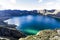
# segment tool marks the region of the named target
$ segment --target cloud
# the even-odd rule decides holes
[[[38,0],[39,4],[40,3],[44,0]]]
[[[43,5],[44,7],[43,8],[51,10],[49,9],[60,9],[60,3],[58,2],[57,2],[53,1],[55,2],[51,1],[53,2],[48,2]]]
[[[1,5],[0,5],[1,8],[3,6]]]
[[[56,1],[60,1],[60,0],[56,0]]]
[[[10,0],[11,3],[16,3],[16,0]]]
[[[47,2],[46,5],[54,5],[56,3],[52,2]]]
[[[15,9],[17,5],[16,2],[16,0],[0,0],[0,5],[1,5],[0,9]]]
[[[44,0],[46,1],[40,0],[38,0],[39,3],[35,5],[35,2],[34,5],[26,5],[26,3],[23,3],[23,1],[18,0],[22,3],[18,3],[17,0],[0,0],[0,9],[16,9],[27,10],[31,10],[38,9],[36,10],[43,9],[60,9],[60,0],[54,0],[56,1],[49,0],[51,1],[46,0],[48,1]],[[29,2],[28,4],[30,4]]]

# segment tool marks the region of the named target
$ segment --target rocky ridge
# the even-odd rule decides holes
[[[20,31],[19,31],[15,28],[16,26],[17,25],[13,25],[7,24],[3,22],[4,23],[0,24],[0,40],[18,40],[19,38],[26,37],[26,35]]]
[[[32,35],[28,36],[25,38],[21,38],[18,40],[60,40],[60,29],[56,30],[45,30],[39,31],[36,35]]]

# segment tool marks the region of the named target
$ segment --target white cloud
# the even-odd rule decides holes
[[[18,4],[16,1],[18,0],[0,0],[0,9],[16,9],[27,10],[38,9],[36,10],[41,9],[60,9],[60,2],[59,4],[60,1],[58,0],[59,2],[54,1],[46,2],[43,3],[43,0],[38,0],[39,3],[42,3],[38,5],[37,3],[38,6],[34,5],[30,6],[31,5],[27,6],[29,5],[25,5],[22,3],[23,4]]]
[[[56,1],[60,1],[60,0],[56,0]]]
[[[16,3],[16,0],[10,0],[11,3]]]
[[[48,2],[48,3],[45,4],[47,5],[54,5],[56,3],[52,2]]]
[[[60,9],[60,3],[54,2],[48,2],[43,5],[44,7],[43,8],[51,10],[49,9]]]
[[[43,0],[39,0],[40,2],[40,8],[38,9],[60,9],[60,0],[54,0],[56,1],[51,0],[49,0],[51,1],[47,0],[43,2]],[[42,3],[41,4],[41,2],[42,2]]]
[[[15,9],[17,5],[16,2],[16,0],[0,0],[0,5],[1,5],[0,9]]]
[[[38,0],[39,4],[40,3],[44,0]]]

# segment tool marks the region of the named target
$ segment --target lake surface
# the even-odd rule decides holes
[[[18,26],[16,27],[18,30],[23,32],[28,35],[33,35],[37,33],[38,31],[46,29],[51,29],[60,28],[60,20],[55,19],[51,17],[44,16],[40,15],[41,16],[37,15],[38,16],[27,15],[29,16],[25,16],[15,17],[7,20],[4,22],[8,22],[8,24],[14,24]]]

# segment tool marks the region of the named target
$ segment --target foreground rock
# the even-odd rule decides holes
[[[19,40],[11,37],[0,37],[0,40]]]
[[[23,37],[27,36],[25,35],[21,32],[15,29],[15,28],[3,27],[0,26],[0,39],[5,40],[17,40],[22,37]]]
[[[25,38],[21,38],[18,40],[60,40],[60,30],[43,30],[39,32],[35,35],[28,36]]]

